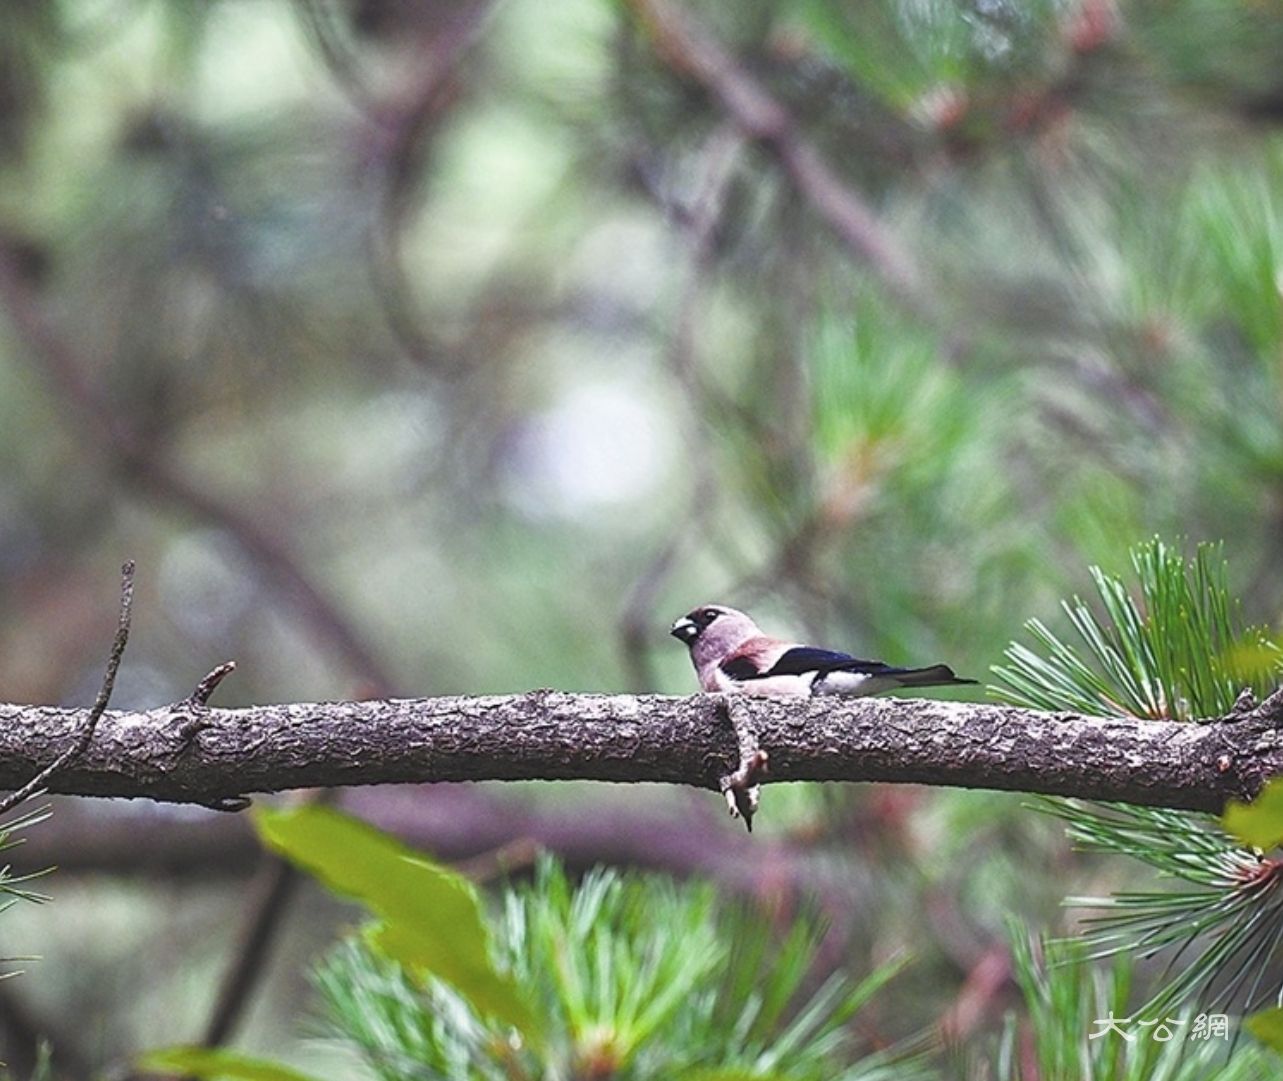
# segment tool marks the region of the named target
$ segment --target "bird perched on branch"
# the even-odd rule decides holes
[[[675,621],[669,633],[687,645],[702,689],[706,692],[782,696],[837,695],[863,696],[901,688],[976,684],[975,680],[960,678],[945,664],[921,668],[898,668],[876,661],[858,659],[848,654],[786,641],[765,635],[746,613],[720,605],[703,605]]]

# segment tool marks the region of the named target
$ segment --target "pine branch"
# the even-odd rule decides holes
[[[717,790],[721,778],[739,766],[738,743],[718,697],[607,696],[538,691],[520,695],[268,705],[236,710],[211,709],[194,698],[146,712],[106,711],[86,752],[49,781],[50,791],[82,795],[141,797],[239,810],[248,794],[299,788],[429,781],[566,779],[683,784]],[[884,781],[1011,790],[1204,811],[1218,811],[1229,797],[1249,798],[1272,775],[1283,772],[1283,695],[1277,694],[1260,706],[1208,723],[1089,717],[1006,706],[911,699],[740,700],[735,708],[770,758],[770,781]],[[16,787],[62,755],[83,730],[86,710],[0,704],[0,787]]]
[[[915,259],[878,215],[874,208],[837,174],[817,148],[803,137],[797,119],[753,77],[722,44],[680,8],[663,0],[628,0],[627,7],[651,36],[657,55],[676,72],[700,85],[744,136],[757,142],[773,156],[798,193],[860,262],[870,267],[899,302],[913,314],[939,319],[938,305],[925,282]]]

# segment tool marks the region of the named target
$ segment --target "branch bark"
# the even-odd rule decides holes
[[[537,690],[524,695],[284,704],[223,711],[187,701],[145,712],[108,711],[101,716],[90,748],[49,782],[50,791],[81,795],[135,797],[235,808],[246,795],[297,788],[432,781],[564,779],[684,784],[713,790],[740,765],[739,744],[717,696],[674,697],[586,695]],[[770,781],[879,781],[999,789],[1217,812],[1229,797],[1248,798],[1283,767],[1283,691],[1258,707],[1205,723],[1095,718],[993,705],[914,699],[737,699],[736,711],[770,758]],[[60,755],[83,728],[85,710],[0,704],[0,787],[16,787]]]

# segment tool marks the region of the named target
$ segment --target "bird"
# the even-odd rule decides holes
[[[711,693],[760,695],[782,697],[831,695],[864,696],[896,689],[977,684],[976,680],[958,677],[948,665],[940,664],[919,668],[892,667],[880,661],[859,659],[849,654],[766,636],[750,616],[736,609],[716,604],[705,604],[674,621],[669,633],[687,646],[702,690]]]

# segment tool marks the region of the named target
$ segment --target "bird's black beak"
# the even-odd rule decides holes
[[[683,617],[674,622],[670,630],[670,635],[681,641],[689,646],[699,634],[699,628],[691,619]]]

